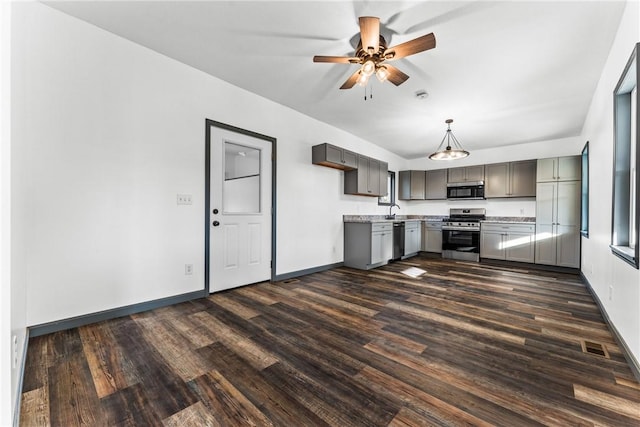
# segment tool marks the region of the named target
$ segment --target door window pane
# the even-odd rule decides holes
[[[253,148],[225,141],[224,173],[223,194],[223,209],[224,213],[242,214],[260,213],[260,173],[261,169],[260,160],[260,150]]]

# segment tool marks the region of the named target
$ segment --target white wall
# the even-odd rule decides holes
[[[12,406],[12,394],[14,390],[12,386],[11,351],[11,295],[10,266],[11,262],[10,247],[11,241],[10,230],[10,104],[10,49],[10,21],[11,3],[0,3],[0,164],[0,425],[7,425],[11,424]]]
[[[377,206],[377,199],[343,194],[343,172],[311,164],[311,146],[325,141],[389,162],[389,170],[442,168],[426,159],[407,161],[363,140],[240,89],[38,3],[16,3],[14,7],[13,35],[12,160],[13,195],[12,252],[12,311],[18,313],[11,326],[19,332],[24,324],[33,325],[202,289],[203,276],[204,168],[204,119],[209,118],[275,137],[278,141],[277,237],[277,275],[342,261],[342,214],[383,214],[389,209]],[[638,36],[638,2],[630,2],[581,137],[527,144],[509,150],[493,149],[476,151],[455,166],[577,154],[586,140],[591,140],[591,237],[583,240],[583,271],[595,288],[615,323],[636,356],[640,355],[639,313],[640,296],[638,271],[609,254],[611,180],[611,91]],[[489,215],[535,216],[535,204],[532,200],[491,201],[481,202]],[[400,214],[446,214],[452,202],[400,202]],[[176,193],[193,194],[194,205],[176,206]],[[184,277],[184,263],[194,263],[195,275]],[[29,303],[24,321],[24,300],[19,293],[26,288]],[[608,285],[614,285],[613,299],[608,301]]]
[[[15,208],[21,212],[24,235],[19,238],[28,253],[26,275],[28,300],[27,325],[34,325],[203,289],[204,258],[204,133],[206,117],[277,138],[277,275],[342,261],[342,215],[350,213],[385,213],[374,198],[342,195],[343,172],[311,164],[311,146],[325,141],[390,162],[395,171],[405,167],[406,161],[365,141],[238,88],[38,3],[15,3],[14,7],[13,38],[13,119]],[[176,206],[176,193],[193,194],[193,206]],[[184,263],[195,264],[194,276],[184,276]]]
[[[627,62],[635,44],[640,41],[640,9],[638,1],[628,1],[620,26],[593,98],[582,133],[582,139],[589,142],[589,184],[590,188],[589,207],[589,238],[582,238],[582,270],[603,304],[608,315],[635,357],[636,361],[640,361],[640,271],[611,254],[609,247],[611,235],[612,177],[613,153],[613,91]]]
[[[410,160],[409,164],[412,169],[427,170],[482,164],[487,164],[552,157],[564,156],[580,154],[584,142],[578,137],[570,137],[568,138],[558,139],[528,143],[505,147],[498,147],[471,151],[470,155],[463,159],[452,162],[430,160],[427,156],[417,159]],[[433,150],[437,147],[434,143]],[[464,147],[464,141],[461,142]]]
[[[22,248],[18,242],[24,225],[15,214],[13,203],[12,182],[11,171],[12,167],[11,112],[11,22],[12,2],[0,2],[0,352],[0,425],[11,425],[18,415],[14,411],[18,401],[21,369],[26,339],[26,284],[22,274],[25,266]],[[14,365],[13,337],[17,340]]]
[[[481,164],[485,164],[563,156],[576,155],[580,154],[585,141],[578,137],[559,139],[522,144],[505,148],[501,147],[472,151],[469,157],[453,162],[440,162],[431,160],[427,157],[409,160],[409,168],[417,170],[429,170]],[[407,207],[403,213],[429,215],[448,215],[450,208],[467,207],[485,208],[487,216],[536,217],[535,198],[519,198],[514,200],[504,199],[491,199],[480,201],[414,201],[406,203]]]

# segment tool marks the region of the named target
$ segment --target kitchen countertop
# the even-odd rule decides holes
[[[443,222],[441,221],[448,216],[430,215],[396,215],[395,219],[386,219],[384,215],[343,215],[343,222],[367,223],[376,222],[412,221]],[[487,223],[518,223],[535,224],[535,217],[504,217],[490,216],[480,222]]]
[[[480,222],[487,223],[520,223],[535,224],[535,217],[486,217],[486,219]]]
[[[434,221],[441,222],[444,216],[416,215],[398,215],[393,219],[386,219],[384,215],[343,215],[343,222],[369,223],[370,222],[383,222],[406,221]]]

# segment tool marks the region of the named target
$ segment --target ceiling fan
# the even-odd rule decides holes
[[[369,77],[375,73],[376,77],[382,82],[388,80],[397,86],[405,82],[410,77],[387,62],[399,59],[434,48],[436,44],[434,33],[428,34],[392,47],[387,47],[386,41],[380,33],[380,20],[376,17],[359,17],[360,37],[354,57],[336,56],[314,56],[313,61],[323,63],[337,63],[358,64],[362,66],[344,82],[340,89],[350,89],[357,83],[363,86],[367,84]]]

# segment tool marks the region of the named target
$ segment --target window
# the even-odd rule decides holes
[[[386,196],[382,196],[378,198],[378,205],[383,206],[390,206],[395,204],[395,172],[391,171],[388,171],[387,182],[387,192]]]
[[[582,151],[581,160],[581,226],[580,231],[583,236],[588,237],[589,223],[589,158],[588,153],[589,143],[588,140]]]
[[[611,244],[611,250],[616,255],[638,268],[640,259],[638,234],[640,226],[640,216],[637,208],[640,190],[640,178],[636,166],[640,164],[639,133],[637,129],[639,119],[637,82],[640,66],[638,59],[638,51],[640,47],[639,42],[635,48],[614,91],[614,133],[613,200]]]

